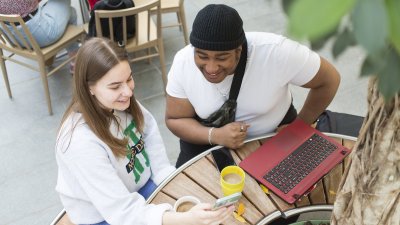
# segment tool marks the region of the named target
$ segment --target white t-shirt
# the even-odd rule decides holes
[[[236,121],[242,121],[251,125],[248,130],[248,137],[253,137],[268,133],[273,132],[282,120],[290,106],[292,99],[289,88],[289,84],[301,86],[310,81],[316,74],[320,66],[320,58],[318,54],[312,51],[307,47],[284,37],[272,33],[248,32],[246,36],[248,44],[248,58],[246,68],[237,101]],[[221,83],[215,84],[208,82],[195,64],[194,59],[194,46],[188,45],[177,53],[175,57],[171,68],[168,75],[168,82],[166,90],[170,96],[178,98],[184,98],[189,100],[200,118],[207,118],[210,114],[219,109],[228,97],[231,84],[233,79],[233,75],[227,76]],[[223,97],[226,93],[227,97]]]
[[[113,112],[120,120],[121,129],[117,128],[116,124],[112,123],[110,129],[114,136],[121,138],[125,135],[129,141],[129,149],[136,148],[134,157],[130,154],[122,158],[116,158],[109,147],[95,135],[84,121],[80,113],[74,113],[64,122],[57,139],[56,148],[56,158],[58,166],[58,177],[56,189],[59,193],[62,202],[72,222],[76,224],[94,224],[105,220],[111,224],[130,225],[135,224],[158,225],[162,224],[162,213],[173,208],[168,204],[151,205],[146,204],[145,199],[137,192],[151,178],[157,186],[170,174],[176,169],[169,164],[164,145],[155,120],[145,108],[141,107],[144,117],[144,127],[143,134],[139,133],[131,116],[124,112],[118,111]]]

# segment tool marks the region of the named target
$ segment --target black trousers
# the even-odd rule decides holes
[[[216,145],[198,145],[187,142],[181,139],[180,140],[180,148],[181,150],[178,157],[176,164],[176,168],[180,167],[182,165],[191,159],[205,151],[210,148]]]

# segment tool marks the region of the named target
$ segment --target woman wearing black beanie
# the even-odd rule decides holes
[[[336,93],[340,80],[340,75],[330,63],[307,47],[280,35],[262,32],[244,32],[242,19],[236,10],[226,5],[220,4],[210,4],[199,11],[193,23],[192,31],[190,35],[190,44],[178,52],[175,57],[168,76],[167,94],[166,124],[173,133],[180,138],[181,150],[177,162],[177,167],[214,145],[221,145],[232,149],[236,149],[242,146],[245,139],[259,136],[276,131],[278,127],[291,122],[298,117],[311,125],[330,103]],[[289,84],[299,86],[310,89],[307,99],[298,114],[292,103],[292,98],[289,88]]]

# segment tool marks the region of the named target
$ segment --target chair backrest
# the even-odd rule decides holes
[[[119,10],[124,9],[131,8],[135,6],[134,2],[131,0],[114,0],[112,1],[99,1],[95,4],[93,9],[90,12],[90,19],[88,27],[89,29],[88,36],[97,36],[96,31],[95,11],[102,10]],[[122,21],[122,17],[112,19],[114,31],[113,36],[118,42],[123,42],[122,36],[123,32],[122,30],[123,26]],[[135,16],[127,16],[126,19],[127,39],[131,38],[135,36]],[[100,19],[102,31],[103,31],[102,36],[109,37],[109,32],[110,34],[109,27],[108,18],[104,19]]]
[[[18,54],[23,55],[30,58],[36,55],[42,55],[41,49],[24,22],[20,15],[8,15],[0,14],[0,48],[8,51],[17,53]],[[18,29],[17,26],[20,26],[21,29]],[[27,39],[25,37],[26,35]]]
[[[157,39],[161,38],[161,26],[158,24],[161,24],[160,7],[160,0],[154,0],[145,2],[141,1],[135,1],[136,6],[131,8],[119,10],[95,10],[95,17],[96,31],[98,36],[101,37],[103,33],[100,20],[103,19],[108,19],[109,28],[109,36],[112,41],[115,41],[114,31],[115,27],[114,27],[112,22],[114,18],[122,18],[122,38],[124,44],[128,43],[128,38],[126,26],[127,24],[127,17],[131,16],[135,16],[135,26],[136,34],[133,40],[133,45],[137,46],[145,44],[152,41],[156,41]],[[152,15],[150,12],[153,7],[156,7],[158,12],[156,16],[157,25],[155,25],[152,19]]]

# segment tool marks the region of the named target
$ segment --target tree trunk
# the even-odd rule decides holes
[[[357,141],[351,154],[351,162],[344,174],[338,190],[331,221],[332,225],[400,225],[400,113],[400,98],[398,94],[389,101],[385,101],[378,91],[376,78],[371,78],[369,83],[368,102],[369,108]]]

